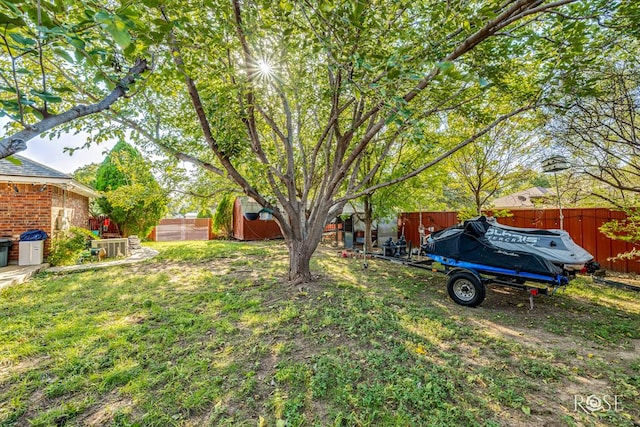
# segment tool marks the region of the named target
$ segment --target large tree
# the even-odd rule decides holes
[[[611,199],[611,195],[607,188],[613,188],[618,190],[615,197],[624,199],[629,195],[640,195],[640,62],[635,63],[615,64],[597,72],[592,72],[593,77],[591,89],[582,96],[564,98],[565,103],[556,105],[555,116],[549,123],[548,130],[552,138],[564,147],[575,160],[575,167],[582,173],[604,184],[603,192],[598,193],[604,198]]]
[[[583,180],[595,181],[598,185],[585,186],[598,198],[600,206],[603,200],[608,204],[626,212],[626,219],[608,221],[599,230],[609,238],[636,244],[640,243],[640,213],[637,207],[640,200],[640,65],[634,50],[628,49],[630,44],[637,49],[637,40],[632,39],[623,46],[618,41],[613,45],[621,51],[626,60],[613,62],[597,61],[586,66],[580,93],[562,98],[550,112],[554,115],[547,128],[551,137],[564,148],[572,160],[574,173],[581,175]],[[636,247],[617,255],[618,259],[640,258],[640,253]]]
[[[168,200],[164,190],[159,185],[150,170],[150,165],[135,148],[123,141],[119,141],[113,148],[97,170],[96,174],[95,185],[98,190],[102,191],[102,198],[96,199],[101,211],[117,223],[123,236],[137,235],[144,239],[165,214]]]
[[[289,279],[310,280],[309,259],[320,241],[324,225],[339,213],[348,201],[413,177],[452,153],[482,137],[504,121],[537,105],[543,83],[555,74],[556,66],[569,58],[572,45],[599,19],[606,25],[618,4],[597,0],[579,2],[572,0],[521,0],[470,2],[357,0],[309,2],[220,1],[210,0],[194,2],[148,0],[133,4],[114,4],[89,14],[117,42],[113,50],[122,56],[132,58],[122,47],[132,42],[121,38],[123,31],[135,39],[135,55],[140,55],[139,46],[155,46],[155,69],[143,91],[132,97],[132,102],[112,105],[107,120],[135,131],[133,136],[169,154],[232,180],[248,195],[273,212],[288,245],[290,257]],[[427,124],[432,130],[428,144],[439,146],[438,130],[445,130],[447,114],[490,95],[501,95],[502,112],[475,118],[474,133],[465,135],[400,176],[373,184],[369,173],[360,173],[366,153],[382,153],[369,166],[372,172],[397,150],[397,135]]]

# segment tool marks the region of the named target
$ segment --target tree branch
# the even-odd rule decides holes
[[[452,155],[459,150],[472,143],[490,131],[504,121],[525,111],[535,108],[535,105],[529,105],[517,109],[505,115],[501,116],[480,131],[455,146],[431,161],[409,173],[395,179],[369,187],[355,194],[347,195],[335,201],[337,203],[354,199],[366,195],[378,189],[390,186],[404,181],[417,175]]]
[[[116,112],[112,115],[109,118],[134,130],[144,136],[147,140],[155,145],[168,155],[173,157],[178,160],[193,164],[217,175],[224,177],[225,175],[224,171],[208,162],[201,160],[194,156],[183,153],[162,142],[160,138],[151,134],[143,128],[137,123],[131,120],[121,116]]]
[[[541,7],[542,0],[517,0],[510,5],[495,18],[487,22],[484,26],[461,42],[451,53],[444,57],[443,61],[453,61],[473,49],[479,44],[519,18],[543,11],[576,1],[577,0],[561,0]],[[397,113],[398,107],[393,107],[388,115],[383,118],[362,137],[349,156],[334,174],[330,187],[335,190],[348,170],[371,140],[384,126],[388,118]],[[417,95],[427,88],[431,81],[442,71],[436,65],[417,85],[403,96],[406,103],[410,103]],[[362,116],[361,120],[357,123],[342,137],[348,140],[363,123],[384,106],[384,101],[376,105]]]
[[[220,148],[212,133],[210,124],[206,116],[201,98],[195,82],[186,71],[184,61],[173,31],[170,34],[169,45],[171,50],[174,63],[178,71],[184,78],[187,90],[206,141],[211,149],[227,172],[229,177],[238,184],[247,195],[257,201],[261,206],[272,209],[274,217],[276,218],[284,234],[292,232],[281,211],[262,196],[255,187],[250,184],[247,180],[235,167],[231,162],[229,158]],[[163,17],[167,22],[171,22],[163,9],[161,9]],[[273,191],[277,191],[276,185]],[[235,2],[235,6],[240,7]]]
[[[124,96],[131,86],[140,75],[149,69],[146,60],[142,59],[138,59],[133,67],[130,68],[126,76],[120,80],[116,87],[106,96],[100,101],[96,103],[88,105],[78,105],[62,113],[50,116],[33,125],[29,125],[24,129],[0,140],[0,159],[4,158],[23,150],[26,149],[26,142],[35,137],[55,127],[73,120],[106,110],[120,98]]]

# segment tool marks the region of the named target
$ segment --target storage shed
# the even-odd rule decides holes
[[[256,201],[251,198],[246,196],[236,198],[234,205],[233,218],[233,237],[239,240],[259,240],[283,238],[279,225],[268,213],[264,212],[260,213],[262,208]]]

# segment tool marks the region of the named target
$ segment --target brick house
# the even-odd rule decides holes
[[[62,228],[69,226],[89,227],[89,200],[98,196],[95,190],[78,182],[68,175],[21,156],[14,155],[22,164],[17,166],[6,159],[0,159],[0,238],[10,238],[13,242],[8,259],[9,263],[17,263],[19,251],[18,243],[20,234],[31,229],[41,229],[51,237]],[[45,240],[44,255],[46,260],[51,239]]]

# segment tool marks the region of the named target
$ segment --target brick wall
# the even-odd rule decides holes
[[[31,229],[41,229],[51,236],[55,226],[55,220],[64,204],[71,225],[87,227],[89,215],[88,209],[89,203],[88,198],[68,191],[66,200],[63,195],[64,190],[50,185],[45,187],[39,184],[11,184],[5,181],[0,181],[0,237],[13,239],[13,245],[9,252],[9,263],[17,263],[18,259],[19,247],[18,243],[20,234]],[[45,258],[48,254],[50,239],[45,240],[44,254]]]
[[[18,243],[20,234],[31,229],[41,229],[51,234],[51,185],[44,188],[40,185],[24,184],[11,184],[0,181],[0,237],[7,237],[13,239],[13,245],[9,252],[9,263],[18,263]],[[48,251],[48,239],[45,243],[45,255]]]
[[[52,199],[51,220],[51,226],[54,231],[55,229],[55,223],[58,216],[63,208],[67,216],[70,220],[70,225],[79,227],[88,228],[89,224],[89,199],[86,197],[73,192],[65,191],[60,188],[54,187],[51,194]]]

